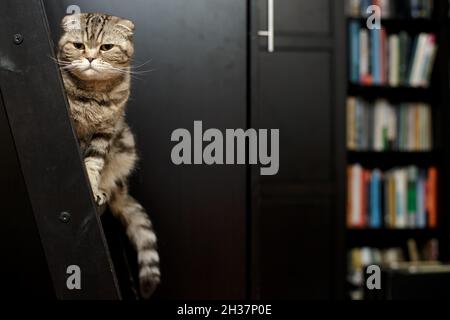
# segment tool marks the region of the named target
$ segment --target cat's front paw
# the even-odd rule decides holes
[[[100,206],[104,205],[108,200],[107,193],[100,190],[96,192],[94,192],[94,198],[97,205]]]

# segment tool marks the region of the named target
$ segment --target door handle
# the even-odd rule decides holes
[[[258,31],[258,36],[263,36],[268,38],[268,46],[267,50],[269,53],[274,52],[274,0],[267,0],[267,18],[268,24],[267,22],[268,29],[266,30],[262,30]]]

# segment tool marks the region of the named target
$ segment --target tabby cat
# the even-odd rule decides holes
[[[134,50],[133,41],[134,25],[131,21],[110,15],[94,13],[83,13],[64,17],[62,21],[63,33],[59,42],[58,59],[66,92],[70,107],[70,112],[77,135],[95,200],[98,205],[108,204],[113,215],[120,219],[126,230],[127,235],[137,252],[139,268],[140,290],[143,297],[148,298],[153,292],[160,281],[159,256],[157,251],[156,238],[152,225],[144,209],[128,192],[127,178],[134,168],[137,158],[133,134],[125,121],[125,107],[130,94],[130,67]]]

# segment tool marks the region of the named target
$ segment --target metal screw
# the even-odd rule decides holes
[[[69,222],[71,217],[70,213],[66,212],[61,212],[59,216],[59,220],[64,223],[68,223]]]
[[[14,42],[17,46],[18,45],[22,43],[23,41],[23,36],[20,34],[16,34],[13,36]]]

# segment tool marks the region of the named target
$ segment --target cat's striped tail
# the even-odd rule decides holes
[[[120,219],[126,230],[127,236],[137,252],[139,269],[140,291],[142,297],[146,299],[152,295],[160,281],[159,256],[157,250],[157,239],[151,222],[145,210],[134,198],[130,196],[126,190],[119,190],[112,194],[109,204],[112,213]]]

